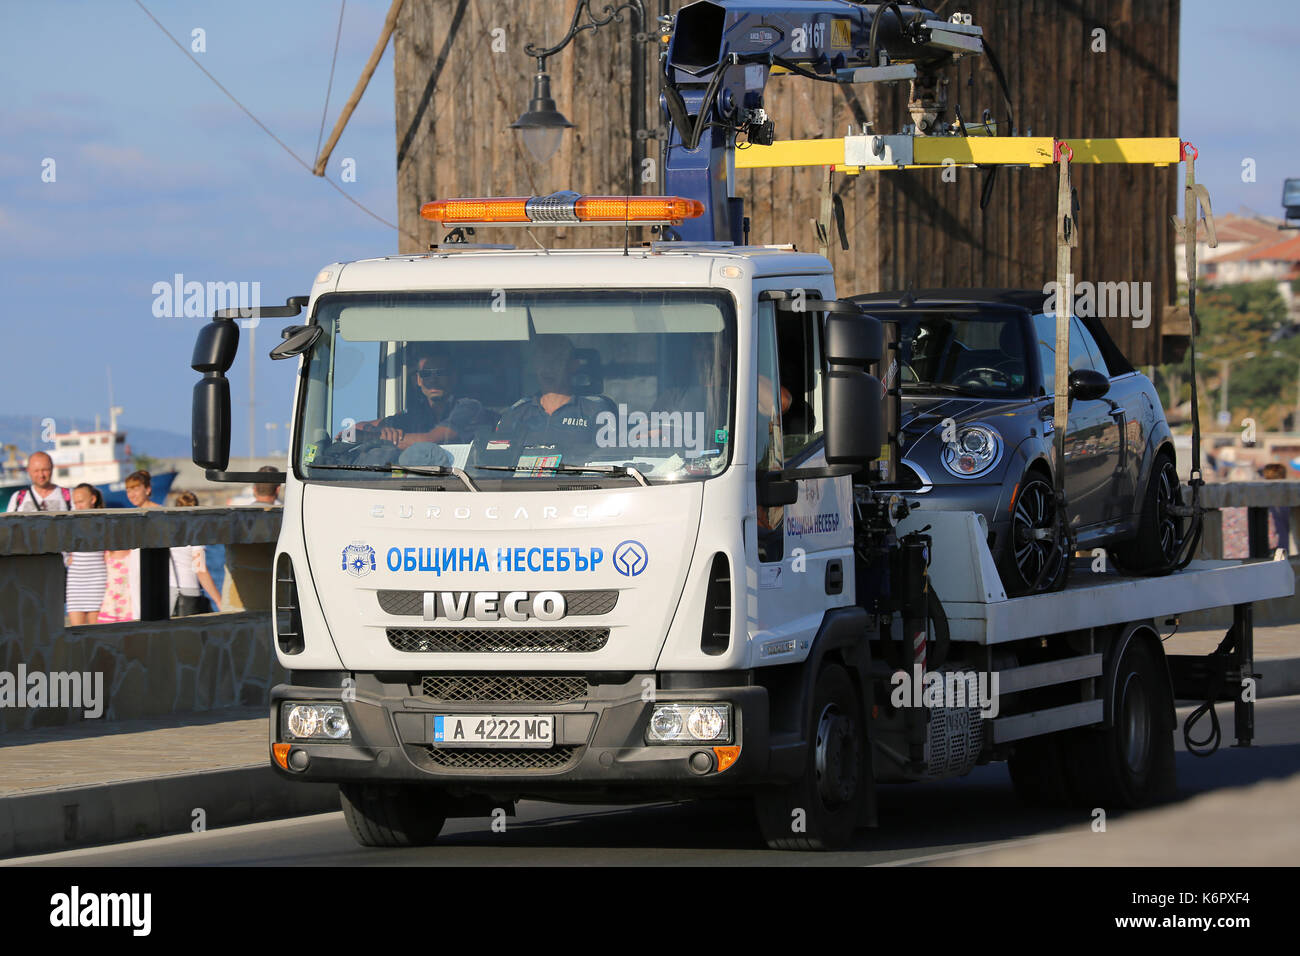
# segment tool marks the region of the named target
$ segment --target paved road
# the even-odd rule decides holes
[[[879,829],[861,831],[853,850],[832,854],[774,853],[761,848],[748,804],[736,802],[686,803],[628,807],[558,805],[523,801],[504,833],[493,832],[487,819],[450,820],[438,847],[410,850],[369,850],[355,846],[340,812],[6,861],[0,865],[136,866],[231,865],[367,866],[372,865],[886,865],[954,860],[995,847],[1030,847],[1088,829],[1092,819],[1085,812],[1025,810],[1015,799],[1003,763],[979,768],[962,780],[881,788]],[[1300,774],[1300,696],[1264,701],[1257,706],[1257,748],[1224,750],[1207,760],[1180,751],[1177,760],[1181,794],[1186,797]],[[1226,734],[1231,725],[1231,704],[1219,707]],[[1206,864],[1231,862],[1221,859],[1205,859]]]

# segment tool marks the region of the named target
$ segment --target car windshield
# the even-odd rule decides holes
[[[909,309],[905,312],[881,312],[879,317],[898,326],[900,384],[905,390],[958,392],[980,397],[1021,397],[1029,394],[1030,387],[1025,315],[1021,311],[977,307],[964,309]]]
[[[657,482],[706,479],[721,472],[729,463],[736,326],[730,296],[714,291],[496,291],[457,293],[338,294],[322,297],[315,316],[324,331],[309,356],[294,458],[301,478],[362,484],[438,480],[449,490],[500,487],[556,488],[556,482],[643,485]]]

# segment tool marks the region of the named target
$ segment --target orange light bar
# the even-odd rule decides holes
[[[530,223],[526,210],[527,198],[492,198],[488,199],[452,199],[435,201],[423,204],[421,208],[421,218],[440,222],[446,225],[468,223]]]
[[[666,196],[579,196],[575,193],[557,193],[552,195],[534,197],[453,199],[433,201],[421,206],[421,217],[446,225],[495,224],[499,225],[609,223],[664,223],[679,224],[684,219],[701,217],[705,206],[698,200]]]
[[[721,772],[727,769],[738,759],[741,750],[741,746],[716,746],[712,748],[717,760],[717,772]]]
[[[288,743],[274,743],[272,746],[273,756],[276,763],[283,769],[288,770],[287,757],[292,745]]]
[[[618,196],[614,197],[582,197],[575,202],[575,213],[579,221],[606,221],[613,222],[650,220],[678,222],[686,218],[696,218],[704,214],[704,206],[700,201],[680,197],[638,196],[629,197]]]

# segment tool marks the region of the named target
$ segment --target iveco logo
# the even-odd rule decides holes
[[[612,554],[612,561],[615,568],[622,575],[632,577],[640,575],[646,568],[648,564],[648,553],[646,549],[639,541],[631,540],[625,540],[616,546]]]
[[[462,621],[468,616],[480,621],[495,621],[503,619],[518,622],[534,619],[542,621],[554,621],[563,618],[567,612],[564,595],[556,591],[541,591],[534,594],[524,591],[507,592],[504,597],[498,592],[479,592],[425,592],[423,596],[423,619],[429,622],[441,618],[450,621]]]

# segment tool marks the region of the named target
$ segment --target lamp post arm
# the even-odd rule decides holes
[[[555,45],[549,48],[542,49],[530,43],[525,48],[526,55],[537,58],[539,71],[543,71],[545,60],[565,48],[577,34],[586,31],[594,31],[612,22],[623,22],[622,11],[627,10],[635,15],[637,31],[642,33],[645,28],[646,13],[643,0],[626,0],[618,5],[606,4],[598,16],[592,9],[590,0],[579,0],[575,7],[571,24],[565,36]],[[585,23],[579,22],[585,12],[589,22]]]

